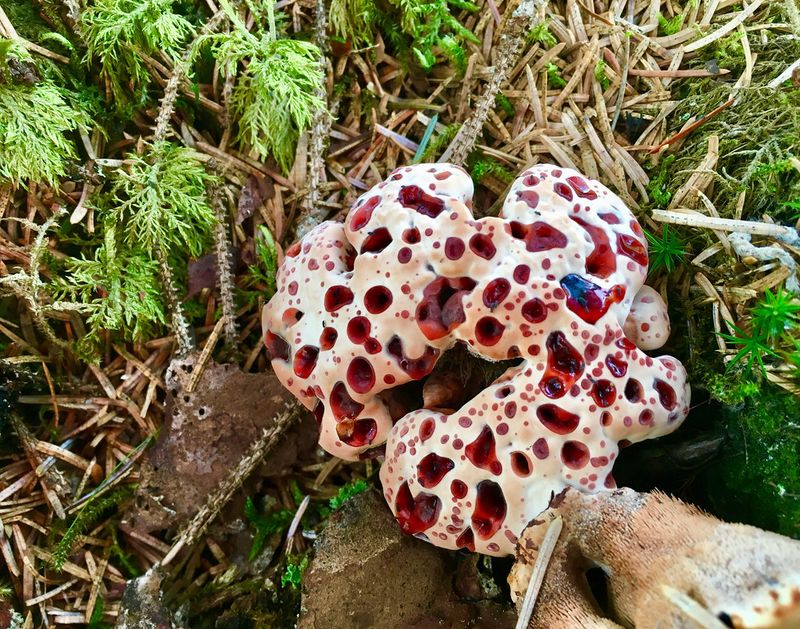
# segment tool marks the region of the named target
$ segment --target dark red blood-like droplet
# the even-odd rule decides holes
[[[484,234],[474,234],[469,241],[469,248],[478,256],[488,260],[493,258],[496,252],[496,248],[491,238]]]
[[[627,361],[617,358],[613,355],[608,355],[605,360],[607,366],[612,374],[617,377],[621,377],[626,374],[628,365]]]
[[[517,475],[523,477],[529,476],[532,470],[532,464],[527,455],[521,452],[513,452],[511,455],[511,467],[513,472]]]
[[[623,234],[618,234],[617,239],[617,246],[619,253],[628,257],[642,266],[647,266],[648,260],[647,248],[643,243],[634,237]]]
[[[290,345],[280,336],[268,330],[265,335],[265,342],[266,350],[270,360],[282,359],[283,360],[288,360],[290,353]]]
[[[300,253],[301,249],[301,242],[296,242],[287,249],[286,253],[286,257],[294,258]]]
[[[395,504],[396,518],[403,532],[407,534],[417,534],[423,532],[435,524],[438,519],[441,506],[441,502],[437,496],[423,492],[419,493],[416,498],[412,496],[408,483],[404,482],[398,490]]]
[[[304,313],[296,308],[287,308],[284,312],[281,318],[282,322],[285,326],[289,326],[293,325],[301,320],[304,315]]]
[[[594,324],[606,313],[612,304],[621,302],[625,295],[625,287],[621,285],[616,285],[607,290],[595,284],[576,274],[568,274],[560,282],[567,294],[567,307],[587,323]]]
[[[556,434],[563,435],[573,432],[578,426],[580,421],[580,417],[561,408],[552,404],[543,404],[537,408],[536,414],[538,418],[545,427]]]
[[[633,403],[639,402],[642,398],[644,394],[642,386],[638,380],[632,378],[627,381],[624,392],[624,394],[627,400]]]
[[[523,190],[517,192],[517,198],[522,201],[526,203],[531,209],[535,209],[538,206],[540,198],[538,193],[533,190]]]
[[[352,390],[358,393],[366,393],[370,391],[375,383],[375,374],[372,366],[364,357],[356,357],[350,363],[347,369],[347,380],[348,384]]]
[[[640,413],[639,418],[639,423],[642,425],[653,425],[654,421],[654,415],[651,409],[645,409]]]
[[[434,419],[428,418],[422,422],[419,433],[421,442],[427,441],[434,433],[436,425]]]
[[[346,419],[336,425],[337,434],[341,441],[353,447],[360,447],[371,444],[377,435],[377,424],[374,419],[368,418],[354,420]]]
[[[586,259],[585,266],[587,273],[603,278],[606,278],[616,270],[616,257],[612,249],[607,235],[603,228],[591,225],[581,218],[574,216],[569,217],[581,226],[587,233],[594,244],[594,248],[592,252]]]
[[[430,195],[417,186],[405,186],[401,188],[399,196],[400,203],[405,207],[412,209],[424,215],[435,219],[445,208],[444,199]]]
[[[373,286],[365,292],[364,303],[367,310],[372,314],[379,314],[385,311],[391,304],[393,300],[393,296],[391,290],[384,286]]]
[[[412,256],[412,252],[410,248],[406,247],[402,247],[398,252],[397,257],[399,262],[403,264],[409,262]]]
[[[654,386],[659,396],[660,403],[668,410],[673,410],[677,405],[677,397],[674,388],[666,382],[660,379],[655,379]]]
[[[483,302],[487,308],[494,309],[505,300],[510,292],[511,286],[509,281],[504,278],[496,278],[488,283],[483,292]]]
[[[325,327],[322,332],[320,336],[320,346],[322,350],[327,350],[331,349],[334,345],[338,337],[338,332],[335,328],[329,327]]]
[[[409,358],[404,354],[401,339],[397,336],[393,336],[390,340],[386,347],[389,354],[394,357],[397,362],[399,367],[413,380],[418,380],[429,374],[435,365],[441,350],[427,346],[423,354],[417,358]]]
[[[598,197],[596,192],[590,188],[587,182],[581,177],[575,176],[567,177],[567,181],[571,187],[579,197],[591,200],[596,200]]]
[[[324,415],[325,410],[324,403],[320,400],[318,400],[313,409],[312,412],[318,425],[321,425],[322,419]]]
[[[417,308],[415,316],[418,325],[425,336],[430,340],[435,340],[445,336],[466,319],[462,304],[463,298],[472,291],[475,286],[475,281],[467,277],[453,278],[438,277],[423,289],[423,298]]]
[[[546,342],[548,357],[547,368],[539,386],[546,396],[552,398],[560,398],[572,387],[583,372],[585,364],[581,355],[566,339],[565,335],[559,331],[550,333]]]
[[[497,344],[502,336],[505,328],[496,318],[487,316],[482,318],[476,323],[475,330],[475,336],[477,341],[482,345],[489,347]]]
[[[353,231],[357,231],[366,225],[369,221],[375,208],[379,205],[381,198],[378,194],[367,200],[359,207],[352,212],[350,220],[350,226]]]
[[[594,383],[591,393],[594,400],[598,406],[604,408],[613,404],[616,399],[616,387],[610,380],[601,379]]]
[[[345,418],[354,418],[363,411],[364,405],[352,399],[349,394],[344,383],[340,381],[334,385],[329,398],[331,410],[336,420],[340,421]]]
[[[453,480],[451,483],[450,488],[452,496],[457,499],[463,499],[467,495],[468,487],[463,481],[459,480]]]
[[[556,182],[554,185],[554,190],[556,194],[568,201],[573,201],[573,192],[571,188],[562,182]]]
[[[368,253],[378,253],[384,250],[393,240],[388,228],[382,227],[372,231],[364,240],[360,252],[361,254]]]
[[[579,441],[566,441],[562,447],[561,454],[562,463],[572,469],[580,469],[586,466],[589,460],[590,456],[588,447]]]
[[[418,228],[413,227],[407,229],[403,231],[402,237],[403,241],[409,244],[415,244],[420,242],[421,236]]]
[[[423,458],[417,466],[417,479],[420,485],[425,488],[433,488],[442,480],[445,475],[455,467],[455,463],[449,458],[439,456],[434,453],[430,453]]]
[[[319,352],[319,348],[309,345],[305,345],[296,352],[293,363],[293,370],[296,375],[301,378],[308,378],[311,374],[316,365]]]
[[[623,338],[618,339],[615,343],[618,347],[627,351],[631,351],[637,349],[634,343],[628,339],[623,337]]]
[[[516,266],[513,272],[513,277],[515,281],[520,284],[526,284],[530,277],[530,266],[523,264],[521,264]]]
[[[326,311],[333,312],[353,302],[353,293],[348,287],[341,285],[330,286],[326,292],[324,298],[324,306]]]
[[[496,482],[485,480],[478,483],[475,507],[471,519],[473,529],[480,539],[489,539],[500,529],[506,515],[507,505],[501,488]]]
[[[502,466],[496,456],[495,441],[494,435],[489,426],[484,426],[478,437],[471,443],[465,447],[465,456],[477,467],[488,470],[496,475],[502,474]]]
[[[532,450],[534,454],[538,459],[542,460],[546,459],[549,455],[549,447],[547,441],[543,438],[539,438],[533,443]]]
[[[454,237],[448,237],[445,242],[444,252],[446,257],[451,260],[457,260],[465,253],[465,245],[462,239]]]
[[[604,426],[609,426],[611,423],[613,418],[610,412],[608,411],[604,411],[601,416],[601,424]]]
[[[513,220],[510,224],[511,235],[515,238],[523,240],[526,244],[526,249],[531,252],[540,252],[560,248],[564,248],[567,244],[567,238],[563,233],[544,222],[538,221],[531,224],[524,224]]]
[[[468,527],[462,532],[456,540],[456,544],[457,548],[465,548],[471,552],[475,552],[474,534],[471,528]]]
[[[613,225],[620,224],[620,219],[616,214],[612,213],[598,213],[598,216],[607,223]]]
[[[540,298],[534,298],[522,305],[521,313],[526,320],[533,323],[541,323],[547,316],[547,309],[545,304]]]
[[[348,337],[352,343],[359,345],[363,344],[369,335],[371,327],[369,320],[363,316],[357,316],[350,320],[347,325],[347,333]]]

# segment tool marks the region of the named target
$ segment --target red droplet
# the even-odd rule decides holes
[[[611,423],[613,418],[612,417],[611,413],[607,411],[604,411],[601,416],[601,424],[604,426],[609,426]]]
[[[433,526],[438,519],[441,506],[441,502],[437,496],[423,492],[419,493],[416,498],[412,496],[408,483],[404,482],[398,490],[395,504],[396,518],[403,532],[407,534],[416,534],[421,533]]]
[[[322,400],[318,400],[314,407],[312,411],[314,417],[319,427],[320,426],[324,415],[325,409],[324,405]]]
[[[623,338],[618,339],[615,343],[618,347],[627,351],[631,351],[637,349],[635,344],[628,339],[623,337]]]
[[[561,454],[562,462],[568,467],[576,470],[585,467],[589,460],[590,456],[588,447],[584,444],[578,441],[566,441],[562,447]]]
[[[468,487],[463,481],[459,480],[453,480],[450,485],[451,493],[455,499],[463,499],[467,495]]]
[[[642,266],[648,266],[648,256],[646,246],[640,241],[634,237],[623,234],[618,234],[617,239],[617,245],[619,253],[633,260]]]
[[[530,475],[532,470],[532,463],[526,454],[517,451],[511,454],[511,467],[513,472],[517,475],[522,477],[526,477]]]
[[[468,527],[462,532],[456,540],[456,544],[457,548],[465,548],[471,552],[475,552],[474,534],[471,528]]]
[[[652,425],[654,422],[654,415],[651,409],[644,409],[640,414],[638,420],[641,425]]]
[[[515,238],[523,240],[526,244],[527,251],[532,252],[540,252],[560,248],[564,248],[567,244],[567,238],[563,233],[544,222],[538,221],[531,224],[525,224],[513,220],[510,224],[511,235]]]
[[[430,453],[423,458],[417,465],[417,479],[420,485],[425,488],[433,488],[442,480],[445,475],[455,467],[455,463],[450,459],[445,457],[441,457],[434,453]]]
[[[596,192],[590,188],[587,182],[581,177],[575,176],[567,177],[567,181],[571,187],[579,197],[591,200],[596,200],[598,197]]]
[[[397,257],[399,262],[403,264],[409,262],[412,256],[412,252],[410,248],[406,247],[402,247],[398,252]]]
[[[516,282],[520,284],[526,284],[530,277],[530,270],[529,265],[521,264],[516,266],[513,272],[513,277]]]
[[[336,420],[339,421],[346,418],[352,419],[359,415],[364,409],[364,405],[352,399],[347,390],[343,382],[339,381],[334,385],[329,398],[331,410]]]
[[[547,316],[547,309],[545,304],[540,298],[534,298],[522,305],[521,312],[526,320],[533,323],[539,323],[545,320]]]
[[[539,203],[539,195],[536,191],[532,190],[523,190],[517,192],[518,199],[526,203],[531,209],[535,209]]]
[[[270,360],[282,359],[283,360],[288,360],[290,355],[290,345],[282,337],[267,330],[265,337],[265,344],[267,353]]]
[[[353,293],[348,287],[341,285],[330,286],[326,292],[324,298],[324,306],[326,311],[333,312],[353,302]]]
[[[444,199],[430,195],[417,186],[403,186],[400,191],[399,198],[400,202],[404,207],[412,209],[428,217],[435,218],[445,209]]]
[[[613,355],[609,354],[604,361],[612,374],[617,377],[621,377],[626,374],[628,365],[627,361],[622,360],[617,358]]]
[[[556,182],[554,185],[554,189],[555,193],[563,198],[568,201],[573,201],[573,192],[571,188],[566,184],[562,182]]]
[[[420,242],[421,238],[420,231],[415,227],[405,229],[402,235],[402,239],[409,244],[415,244]]]
[[[616,257],[611,247],[609,239],[604,229],[590,224],[580,217],[570,216],[570,218],[581,226],[587,233],[594,244],[594,248],[592,252],[586,259],[585,267],[587,273],[603,278],[609,277],[612,273],[616,271]]]
[[[553,404],[548,403],[538,407],[536,413],[538,418],[545,427],[555,434],[564,435],[571,433],[578,427],[580,420],[580,416],[569,412]]]
[[[469,247],[474,253],[480,257],[488,260],[493,258],[496,252],[496,248],[491,238],[484,234],[479,233],[472,236],[469,241]]]
[[[363,344],[369,336],[371,325],[368,319],[363,316],[357,316],[350,320],[347,325],[347,335],[351,342],[357,345]]]
[[[475,330],[475,335],[476,339],[480,344],[488,347],[496,345],[500,340],[505,329],[502,323],[493,317],[483,317],[476,323]]]
[[[282,315],[281,319],[283,324],[288,327],[300,321],[304,315],[304,313],[296,308],[287,308]]]
[[[465,456],[477,467],[488,470],[496,475],[502,474],[502,466],[496,456],[495,443],[495,437],[489,426],[484,426],[481,432],[476,439],[465,447]]]
[[[595,284],[576,274],[568,274],[560,282],[567,294],[567,307],[587,323],[594,324],[606,313],[612,304],[621,302],[625,295],[625,287],[621,285],[616,285],[607,290]]]
[[[532,450],[534,454],[538,459],[542,460],[546,459],[549,455],[549,447],[547,441],[543,438],[539,438],[533,443]]]
[[[391,304],[393,300],[393,296],[391,290],[384,286],[374,286],[366,291],[364,298],[364,303],[367,310],[372,314],[379,314],[385,311]]]
[[[377,424],[374,419],[368,418],[363,419],[353,420],[347,419],[341,422],[336,425],[337,436],[345,443],[353,447],[360,447],[371,444],[377,435]]]
[[[644,394],[642,386],[638,380],[632,378],[627,381],[624,392],[625,397],[629,402],[636,403],[640,401]]]
[[[394,357],[397,362],[399,367],[413,380],[418,380],[429,374],[435,365],[441,351],[428,345],[423,354],[417,358],[409,358],[404,354],[401,339],[397,336],[393,336],[390,340],[386,347],[389,354]]]
[[[607,223],[613,225],[620,224],[620,221],[617,215],[613,213],[599,213],[598,216]]]
[[[436,425],[434,419],[428,418],[421,423],[419,434],[420,434],[420,439],[423,443],[429,439],[434,433]]]
[[[311,374],[316,365],[319,352],[319,348],[311,345],[305,345],[296,352],[293,363],[293,370],[296,375],[301,378],[308,378]]]
[[[613,404],[616,399],[616,386],[609,380],[602,379],[595,382],[592,388],[592,397],[599,407],[605,408]]]
[[[286,253],[286,257],[294,258],[300,253],[301,249],[301,242],[296,242],[287,249]]]
[[[368,253],[378,253],[384,250],[393,240],[391,235],[388,229],[384,227],[380,227],[369,234],[363,241],[360,252],[361,254]]]
[[[677,405],[677,397],[674,388],[666,382],[660,379],[655,379],[654,386],[659,396],[660,403],[668,410],[673,410]]]
[[[550,334],[546,342],[546,347],[548,354],[547,368],[539,386],[542,391],[546,396],[554,399],[562,397],[575,383],[582,373],[585,364],[581,355],[567,340],[563,332],[557,331]]]
[[[473,529],[480,539],[489,539],[500,529],[506,515],[507,505],[501,488],[496,482],[485,480],[478,483],[475,507],[471,519]]]
[[[356,357],[350,363],[347,370],[347,380],[348,384],[353,391],[364,394],[370,391],[375,383],[375,374],[372,366],[364,357]]]
[[[364,227],[369,221],[375,208],[379,205],[381,198],[378,194],[370,198],[359,207],[352,212],[350,222],[350,226],[353,231],[356,231]]]
[[[454,237],[448,237],[445,242],[444,252],[446,257],[451,260],[457,260],[465,253],[465,245],[462,239]]]
[[[488,283],[483,292],[483,302],[488,309],[494,309],[505,300],[510,292],[511,286],[509,281],[504,278],[496,278]]]

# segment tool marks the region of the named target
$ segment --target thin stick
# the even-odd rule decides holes
[[[562,517],[558,515],[548,526],[533,568],[515,629],[526,629],[529,624],[545,574],[554,551],[563,526]]]
[[[654,210],[651,217],[657,221],[672,224],[688,226],[731,232],[740,232],[757,235],[770,236],[788,242],[797,242],[800,238],[794,228],[775,224],[733,219],[718,218],[696,213],[687,213],[674,211]]]

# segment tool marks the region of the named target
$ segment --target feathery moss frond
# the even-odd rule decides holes
[[[206,194],[207,186],[217,179],[204,168],[192,150],[167,142],[161,142],[148,148],[142,156],[133,154],[128,156],[129,165],[116,172],[111,190],[113,199],[109,212],[110,219],[122,226],[125,243],[133,250],[140,248],[148,252],[151,258],[156,259],[156,252],[185,251],[194,256],[200,255],[208,241],[215,219]]]
[[[686,246],[678,234],[673,231],[668,225],[663,225],[661,238],[647,231],[645,233],[649,246],[650,273],[655,273],[662,270],[669,274],[682,262],[686,253]]]
[[[210,43],[223,75],[239,75],[230,98],[230,109],[238,121],[237,141],[256,152],[263,159],[272,154],[284,171],[289,171],[293,162],[296,143],[301,131],[310,127],[316,110],[326,107],[317,92],[323,80],[318,47],[311,43],[290,39],[278,39],[272,5],[268,5],[270,29],[255,35],[246,29],[227,2],[223,1],[221,5],[235,26],[234,32],[211,34],[198,39],[198,47]]]
[[[157,51],[171,58],[177,58],[181,45],[195,29],[189,21],[173,11],[174,0],[97,0],[80,14],[80,25],[87,47],[88,58],[100,62],[102,75],[109,80],[114,97],[122,102],[128,102],[128,93],[126,87],[130,87],[135,94],[147,86],[149,77],[140,53],[151,54]]]
[[[85,122],[84,114],[67,104],[58,88],[50,82],[43,82],[33,87],[18,85],[0,85],[0,181],[6,180],[16,187],[29,181],[55,184],[64,175],[69,161],[76,158],[75,146],[66,136]]]
[[[378,10],[373,0],[331,0],[328,15],[329,21],[334,33],[343,38],[351,40],[358,44],[371,42],[374,38],[372,30],[376,22]]]

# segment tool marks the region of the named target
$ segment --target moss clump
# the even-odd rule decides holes
[[[741,521],[794,537],[800,538],[800,424],[800,410],[796,397],[772,385],[764,384],[759,387],[746,380],[736,381],[720,376],[710,378],[709,387],[711,394],[726,405],[723,415],[727,423],[726,448],[728,456],[716,461],[706,469],[702,476],[710,503],[717,516],[734,521]]]

